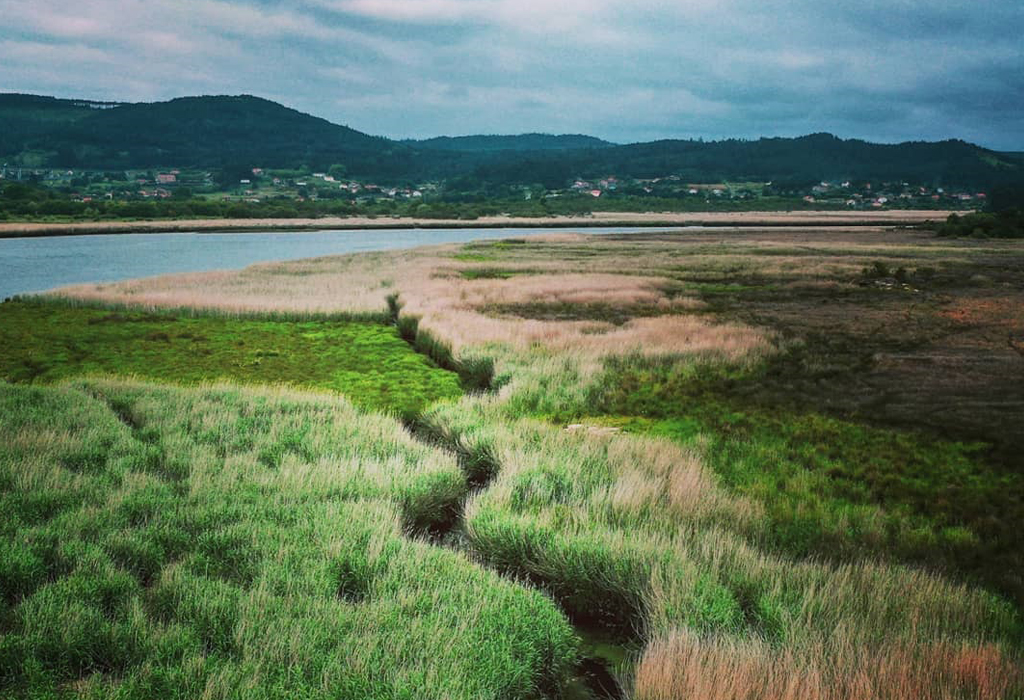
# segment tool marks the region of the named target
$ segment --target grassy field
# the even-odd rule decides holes
[[[435,400],[461,395],[458,376],[439,368],[425,356],[412,352],[393,327],[381,322],[312,319],[254,318],[162,312],[157,313],[31,301],[0,303],[0,323],[5,331],[0,339],[0,377],[11,382],[49,383],[84,374],[113,374],[188,384],[219,379],[261,384],[285,384],[343,392],[358,407],[391,411],[410,418]]]
[[[24,358],[47,358],[43,370],[3,388],[0,486],[7,526],[3,560],[2,681],[15,695],[268,697],[717,698],[1015,698],[1024,696],[1024,544],[1018,532],[1024,500],[1024,383],[1024,244],[943,240],[912,232],[837,229],[545,237],[259,266],[235,273],[177,276],[68,290],[65,297],[137,306],[117,311],[49,302],[0,306],[19,321],[0,361],[22,368]],[[358,375],[340,382],[330,367],[359,367],[367,358],[407,378],[384,393]],[[217,370],[277,344],[290,350],[270,376],[257,367]],[[358,407],[331,394],[237,387],[271,381],[342,392]],[[181,386],[76,377],[84,370],[137,375]],[[344,313],[396,318],[396,327],[336,320]],[[212,365],[178,329],[219,349]],[[139,354],[155,341],[163,354]],[[237,385],[203,385],[217,377]]]
[[[715,371],[671,362],[613,361],[569,419],[639,434],[663,436],[698,452],[729,489],[761,502],[772,524],[766,543],[773,549],[800,556],[812,555],[845,562],[871,556],[916,563],[981,582],[1024,603],[1020,573],[1024,568],[1024,540],[1015,524],[1024,520],[1024,474],[1000,462],[989,442],[952,440],[921,429],[899,429],[845,419],[806,409],[785,408],[753,401],[735,387],[755,382],[768,367],[747,376],[714,377]]]
[[[87,381],[56,388],[0,387],[0,509],[2,513],[0,679],[7,697],[299,697],[432,698],[530,697],[562,682],[576,655],[575,636],[559,610],[542,594],[505,580],[462,555],[403,536],[449,511],[465,495],[466,483],[454,459],[416,443],[390,418],[357,412],[344,400],[273,391],[228,388],[176,389],[114,381]]]

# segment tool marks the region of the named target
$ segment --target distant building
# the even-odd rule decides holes
[[[159,173],[156,177],[156,182],[159,184],[172,184],[176,183],[177,179],[176,174],[170,173]]]

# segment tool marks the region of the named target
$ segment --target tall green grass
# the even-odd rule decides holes
[[[923,658],[944,644],[980,650],[993,648],[1002,660],[992,673],[1020,664],[1021,621],[1013,606],[996,596],[922,571],[868,561],[835,564],[775,554],[761,546],[773,524],[756,502],[728,495],[697,454],[661,440],[563,430],[548,424],[503,416],[505,405],[499,400],[470,399],[434,407],[421,420],[451,445],[499,466],[490,487],[470,498],[465,515],[465,538],[480,558],[496,568],[533,580],[550,592],[577,622],[600,625],[620,636],[654,641],[684,629],[701,637],[741,640],[759,639],[810,666],[832,663],[844,683],[861,672],[852,653],[843,658],[821,658],[837,639],[853,652],[893,642]],[[970,693],[975,680],[967,679],[959,692]]]
[[[1024,518],[1024,475],[988,458],[992,446],[982,442],[961,442],[921,431],[879,426],[796,408],[765,404],[747,397],[744,387],[757,383],[763,368],[739,370],[702,365],[688,360],[650,360],[627,358],[610,361],[591,384],[584,400],[569,410],[569,415],[598,418],[597,423],[636,432],[667,437],[699,451],[728,488],[762,503],[772,523],[766,544],[788,553],[850,560],[865,556],[917,563],[986,584],[1022,602],[1024,598],[1024,538],[1014,524]]]
[[[533,697],[562,687],[577,653],[575,635],[558,609],[542,593],[506,580],[453,551],[426,544],[407,535],[454,508],[469,488],[454,458],[416,442],[393,419],[357,412],[344,400],[271,390],[244,390],[225,387],[173,389],[122,381],[91,380],[57,388],[0,386],[0,529],[0,590],[0,687],[4,696],[295,698],[480,698]]]

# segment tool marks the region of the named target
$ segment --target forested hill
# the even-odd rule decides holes
[[[166,167],[201,167],[218,168],[260,164],[283,167],[302,164],[319,165],[342,162],[350,165],[355,173],[370,176],[402,177],[406,147],[384,138],[374,137],[260,98],[244,96],[188,97],[157,103],[123,104],[106,110],[75,100],[47,100],[25,95],[0,95],[0,156],[39,165],[99,169]]]
[[[444,136],[421,140],[407,140],[402,143],[415,147],[442,150],[477,152],[512,151],[562,151],[580,149],[611,147],[615,144],[590,136],[574,134],[559,135],[532,133],[519,135],[479,135],[455,137]]]
[[[445,180],[460,182],[463,189],[487,189],[493,186],[539,183],[558,188],[575,178],[631,177],[652,178],[674,175],[691,182],[740,181],[808,182],[822,179],[903,180],[941,185],[983,188],[1024,179],[1024,161],[958,140],[881,145],[820,134],[803,137],[708,142],[674,140],[616,146],[592,137],[543,135],[450,137],[402,142],[373,136],[252,96],[186,97],[158,103],[105,103],[0,93],[0,158],[10,166],[35,168],[58,167],[98,170],[141,168],[197,167],[226,171],[260,167],[324,169],[340,163],[352,177],[378,180],[382,183]]]
[[[530,176],[552,184],[577,175],[596,177],[611,173],[621,177],[652,178],[673,174],[692,182],[709,182],[747,180],[804,183],[820,180],[900,180],[949,186],[984,187],[1010,182],[1020,182],[1024,176],[1024,162],[959,140],[891,144],[875,144],[857,140],[843,140],[829,134],[815,134],[797,138],[763,138],[755,141],[731,140],[712,142],[669,140],[574,152],[557,158],[535,155],[519,160],[495,160],[478,169],[475,176],[486,181],[516,181]]]

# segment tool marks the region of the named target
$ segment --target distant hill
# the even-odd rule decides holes
[[[181,166],[222,167],[236,162],[273,164],[351,162],[359,169],[386,171],[398,165],[387,162],[394,148],[405,150],[396,144],[285,107],[274,102],[250,96],[186,97],[158,103],[122,104],[105,110],[77,100],[56,100],[20,95],[0,95],[0,154],[8,158],[20,156],[30,164],[111,169]]]
[[[815,134],[797,138],[763,138],[755,141],[727,140],[714,142],[669,140],[574,152],[557,157],[535,155],[519,161],[494,161],[480,168],[476,174],[480,179],[502,181],[517,180],[529,177],[552,183],[576,176],[592,178],[609,174],[639,178],[654,178],[672,174],[692,182],[747,181],[776,181],[809,182],[817,180],[902,180],[949,185],[981,187],[1022,179],[1024,164],[1004,155],[958,140],[935,142],[910,142],[890,145],[840,139],[830,134]]]
[[[553,188],[563,187],[574,178],[624,177],[647,178],[674,176],[689,182],[743,181],[896,180],[979,188],[1024,181],[1024,163],[1017,154],[998,153],[958,140],[883,145],[819,134],[796,138],[773,138],[709,142],[672,140],[618,146],[586,135],[457,136],[402,142],[369,135],[251,95],[188,97],[155,103],[104,103],[15,94],[0,94],[0,160],[16,166],[103,169],[194,167],[238,172],[250,167],[308,168],[325,169],[335,163],[344,165],[350,176],[384,182],[410,182],[428,179],[447,180],[454,189],[486,193],[506,185],[540,183]]]
[[[441,150],[476,152],[513,151],[559,151],[594,148],[606,148],[616,145],[595,137],[583,135],[558,135],[532,133],[519,135],[476,135],[456,137],[441,136],[423,140],[404,140],[405,144],[416,147]]]

